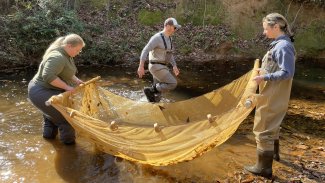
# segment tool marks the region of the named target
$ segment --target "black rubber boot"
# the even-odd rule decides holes
[[[160,101],[162,97],[161,93],[159,92],[154,94],[155,96],[155,102],[160,102]]]
[[[58,133],[58,127],[49,119],[44,116],[43,115],[44,120],[43,125],[43,138],[48,139],[55,139]]]
[[[274,151],[265,151],[257,150],[257,162],[255,165],[251,166],[245,166],[244,169],[256,175],[264,177],[270,179],[272,178],[272,167]]]
[[[279,140],[278,139],[274,141],[274,154],[273,159],[277,161],[280,161],[279,148]]]
[[[143,90],[146,97],[149,102],[156,102],[155,97],[155,93],[153,88],[151,87],[145,87],[144,90]]]
[[[157,90],[155,83],[153,86],[152,84],[152,90],[153,88],[155,98],[155,102],[160,102],[161,98],[162,98],[161,93],[161,92]]]

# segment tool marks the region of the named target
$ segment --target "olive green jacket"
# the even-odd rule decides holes
[[[74,83],[72,79],[75,74],[76,74],[77,70],[73,58],[69,56],[63,48],[59,48],[52,51],[45,56],[39,66],[38,71],[34,77],[33,80],[36,84],[46,87],[46,88],[62,90],[62,89],[56,87],[50,84],[50,83],[58,77],[69,85],[73,85]]]

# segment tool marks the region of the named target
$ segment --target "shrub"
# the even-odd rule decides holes
[[[48,46],[55,38],[72,32],[79,34],[83,32],[83,24],[78,19],[74,11],[68,10],[64,8],[63,4],[58,1],[51,1],[47,3],[41,1],[33,0],[28,2],[24,2],[18,1],[15,7],[17,11],[10,15],[5,15],[1,18],[6,20],[3,25],[5,27],[0,30],[0,35],[6,35],[7,39],[4,39],[2,44],[7,46],[4,49],[4,53],[12,54],[12,52],[16,53],[17,58],[16,62],[21,62],[22,65],[41,57]]]

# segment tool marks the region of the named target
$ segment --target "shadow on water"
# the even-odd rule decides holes
[[[324,138],[325,140],[325,118],[316,119],[309,117],[304,116],[306,115],[296,114],[290,114],[285,117],[284,121],[281,125],[283,129],[292,132],[290,133],[303,134],[310,136],[311,137]]]
[[[183,183],[198,182],[206,183],[223,182],[230,182],[234,180],[230,177],[234,177],[234,173],[239,170],[243,170],[243,166],[248,163],[247,159],[252,160],[251,163],[255,160],[256,148],[255,141],[252,135],[244,135],[236,134],[227,141],[227,142],[215,148],[201,156],[189,161],[182,162],[174,165],[170,165],[165,167],[156,167],[148,165],[142,166],[146,173],[151,176],[162,176],[169,180],[169,182],[179,182]]]
[[[296,66],[296,70],[293,82],[292,90],[291,99],[305,99],[310,101],[314,101],[325,102],[325,69],[320,68],[316,66],[312,67],[309,65],[299,64],[297,65]]]
[[[83,143],[79,143],[75,145],[71,145],[67,146],[62,144],[57,140],[51,140],[47,142],[51,143],[56,151],[56,155],[54,159],[55,163],[55,167],[56,171],[63,180],[70,183],[75,183],[82,182],[86,183],[101,182],[112,182],[116,183],[120,182],[119,177],[120,172],[119,168],[116,164],[116,157],[100,152],[91,152],[82,147]]]

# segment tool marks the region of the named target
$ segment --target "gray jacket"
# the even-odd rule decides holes
[[[157,62],[166,64],[167,63],[171,63],[172,66],[176,66],[176,63],[172,52],[173,50],[172,42],[171,41],[171,37],[168,36],[168,37],[164,35],[163,31],[157,33],[153,36],[151,38],[147,44],[143,49],[139,60],[143,62],[147,60],[149,54],[149,61],[152,62]],[[161,32],[164,37],[166,44],[167,49],[165,49],[165,45],[163,40],[161,36]]]

